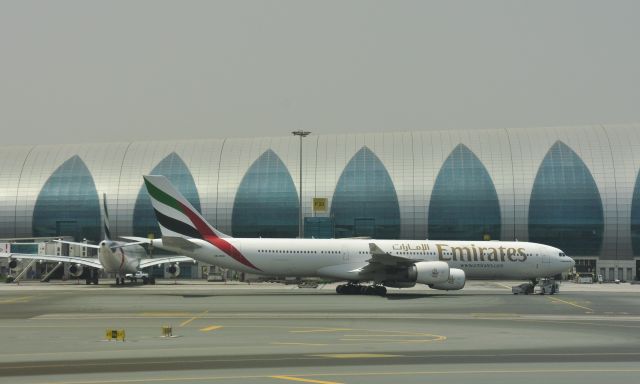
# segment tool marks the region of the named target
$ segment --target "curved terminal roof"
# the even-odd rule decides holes
[[[464,237],[500,239],[535,240],[565,247],[570,255],[629,260],[640,253],[640,195],[636,186],[640,168],[640,124],[508,129],[425,131],[362,134],[312,135],[303,140],[303,215],[315,224],[329,226],[335,236],[367,234],[390,238]],[[63,230],[95,219],[95,196],[107,195],[112,236],[138,234],[149,230],[149,206],[144,204],[141,174],[156,172],[167,173],[201,210],[205,217],[224,232],[244,235],[267,234],[274,222],[281,228],[273,233],[289,236],[297,227],[294,218],[299,190],[299,138],[291,136],[282,137],[46,145],[26,147],[3,147],[0,153],[0,238],[32,236],[41,226],[44,212],[54,212],[45,227]],[[70,204],[78,193],[55,186],[69,159],[83,163],[83,171],[75,172],[70,184],[91,194],[86,210],[67,217],[58,213],[60,202]],[[582,234],[565,243],[544,232],[544,228]],[[313,211],[313,197],[328,199],[324,211]],[[58,203],[42,205],[44,195]],[[76,236],[95,236],[91,229]],[[582,246],[575,244],[589,235]],[[264,213],[256,217],[255,209]]]

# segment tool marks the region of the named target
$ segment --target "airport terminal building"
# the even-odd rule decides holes
[[[220,230],[237,237],[298,237],[298,194],[301,186],[305,237],[355,237],[414,239],[477,239],[534,241],[556,246],[578,260],[578,267],[601,275],[606,279],[632,280],[640,269],[640,125],[593,126],[519,129],[426,131],[337,135],[310,135],[302,140],[302,160],[299,137],[240,138],[3,147],[0,152],[0,238],[65,236],[96,241],[102,238],[102,201],[106,197],[112,235],[159,236],[151,204],[143,183],[142,174],[166,175],[195,207]]]

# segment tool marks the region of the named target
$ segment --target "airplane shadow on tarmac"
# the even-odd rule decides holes
[[[162,293],[154,294],[152,295],[162,296],[181,297],[186,299],[195,298],[210,298],[215,297],[238,296],[250,297],[251,296],[268,296],[275,297],[298,296],[325,296],[348,297],[356,297],[356,296],[377,298],[389,300],[406,300],[430,298],[431,299],[454,299],[467,295],[455,295],[436,293],[431,294],[421,293],[393,293],[382,296],[374,295],[338,295],[334,293],[321,294],[310,292],[301,293],[299,292],[283,292],[275,293],[271,292],[267,293],[245,292],[241,293],[235,292],[232,294],[224,294],[208,293],[198,294]]]
[[[402,293],[398,294],[388,294],[382,298],[386,298],[388,300],[407,300],[416,299],[431,298],[435,299],[444,298],[456,298],[460,295],[449,295],[436,293],[432,294],[418,293]]]

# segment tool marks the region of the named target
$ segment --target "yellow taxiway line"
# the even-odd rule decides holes
[[[397,357],[401,357],[402,355],[383,354],[363,353],[344,353],[342,354],[323,354],[309,355],[315,357],[319,357],[339,359],[352,359],[373,358]]]
[[[350,331],[354,330],[355,329],[347,328],[324,328],[322,329],[299,330],[294,330],[288,331],[291,333],[316,333],[329,332]]]
[[[217,326],[213,325],[208,327],[202,328],[201,327],[200,331],[205,332],[207,332],[223,328],[222,326]]]
[[[411,371],[387,371],[332,373],[325,373],[290,375],[231,375],[219,376],[209,375],[205,376],[157,377],[150,377],[138,379],[119,379],[91,380],[43,382],[38,382],[44,384],[109,384],[165,382],[211,381],[247,380],[251,379],[272,378],[302,382],[306,381],[291,379],[304,379],[311,383],[342,384],[337,382],[314,380],[304,378],[341,377],[404,376],[433,375],[472,375],[495,374],[501,375],[508,374],[585,374],[600,375],[626,373],[640,373],[640,368],[592,368],[582,369],[578,368],[560,369],[546,369],[515,369],[493,370],[433,370]]]
[[[0,300],[0,304],[5,304],[24,303],[29,302],[29,298],[30,299],[34,296],[22,296],[24,297],[19,297],[10,299]]]
[[[595,311],[591,308],[590,308],[576,304],[572,302],[571,302],[556,298],[556,297],[547,296],[547,298],[555,302],[558,302],[573,306],[579,308],[587,310],[591,312],[593,312]]]
[[[183,327],[187,325],[193,321],[199,318],[208,313],[208,310],[207,310],[203,312],[187,320],[186,320],[179,325],[181,327]]]
[[[340,384],[342,383],[331,381],[324,381],[320,380],[306,379],[301,377],[289,376],[285,375],[282,375],[278,376],[270,376],[270,378],[276,379],[293,381],[309,383],[322,384]]]

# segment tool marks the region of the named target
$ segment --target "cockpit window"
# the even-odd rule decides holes
[[[567,255],[564,253],[559,253],[560,258],[561,257],[565,257]]]

